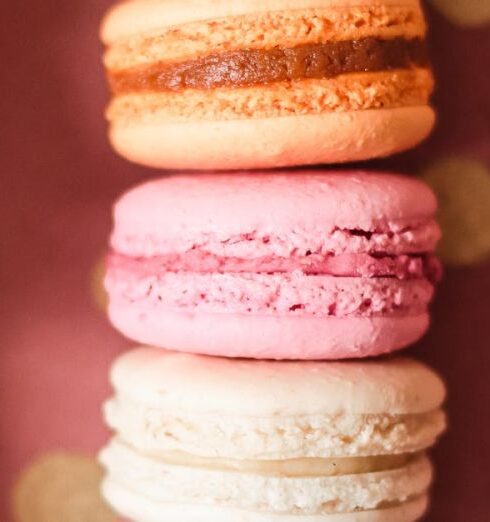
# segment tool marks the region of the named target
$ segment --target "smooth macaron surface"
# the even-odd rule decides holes
[[[143,184],[124,195],[116,204],[106,286],[110,296],[109,314],[115,326],[133,340],[172,349],[223,356],[289,359],[344,358],[374,355],[403,347],[419,338],[427,326],[427,312],[441,268],[433,253],[441,232],[435,220],[436,202],[431,190],[419,181],[396,175],[356,172],[323,173],[303,172],[298,174],[209,175],[196,178],[183,176],[169,177]]]
[[[445,387],[440,378],[428,367],[409,358],[343,362],[255,361],[243,359],[236,360],[200,356],[144,347],[120,356],[111,368],[111,382],[115,392],[142,404],[175,413],[265,418],[272,416],[287,417],[314,415],[334,415],[347,413],[354,415],[415,415],[434,411],[440,407],[445,397]]]
[[[140,450],[155,454],[173,450],[207,458],[267,460],[364,456],[412,453],[431,446],[444,428],[444,416],[441,409],[445,396],[445,385],[434,372],[420,363],[408,359],[359,362],[284,362],[240,360],[213,358],[143,347],[122,356],[115,363],[111,372],[111,380],[115,393],[105,406],[106,421],[121,438]]]
[[[299,2],[195,2],[190,6],[179,2],[134,0],[116,5],[107,15],[101,30],[101,37],[107,48],[104,59],[112,97],[107,113],[110,124],[110,137],[115,149],[128,159],[154,167],[201,169],[261,168],[348,161],[384,156],[412,147],[426,137],[434,124],[434,113],[428,104],[434,83],[425,46],[426,24],[419,1],[346,1],[306,0]]]
[[[115,227],[111,242],[115,248],[126,248],[125,237],[166,238],[180,243],[192,238],[198,244],[198,234],[202,234],[202,240],[214,233],[223,243],[234,236],[255,231],[263,243],[265,234],[283,231],[293,236],[296,230],[333,232],[337,229],[358,230],[361,242],[361,232],[374,233],[379,229],[427,222],[435,215],[437,204],[434,194],[424,183],[409,177],[375,172],[351,171],[297,171],[280,173],[254,173],[226,175],[174,176],[139,185],[119,199],[114,209]],[[165,245],[163,240],[161,249],[144,253],[165,253]],[[179,244],[168,247],[173,252],[179,249]],[[430,235],[428,241],[434,240]]]
[[[352,516],[352,520],[388,520],[387,513],[369,513],[390,507],[396,509],[393,520],[415,520],[425,508],[427,491],[432,479],[431,465],[424,453],[445,430],[445,417],[441,408],[445,398],[445,385],[431,369],[411,359],[392,359],[363,362],[307,362],[237,361],[164,351],[156,348],[141,348],[120,356],[110,372],[115,395],[105,404],[105,420],[116,436],[100,455],[106,471],[104,494],[121,513],[142,520],[147,509],[167,515],[187,504],[189,521],[199,521],[215,513],[219,520],[236,512],[237,520],[260,520],[267,515],[282,520],[294,515],[320,521]],[[417,516],[409,517],[414,510],[413,501],[419,506]],[[122,497],[134,500],[127,504]]]

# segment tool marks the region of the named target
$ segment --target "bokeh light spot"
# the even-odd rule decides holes
[[[490,0],[431,0],[433,5],[451,21],[455,24],[463,26],[479,26],[490,22]]]
[[[440,247],[440,255],[446,263],[454,265],[470,265],[479,263],[490,257],[490,172],[486,166],[479,162],[463,158],[448,158],[429,166],[423,173],[422,177],[435,191],[439,201],[439,213],[438,218],[443,230],[443,237]]]
[[[99,493],[100,484],[103,474],[101,469],[94,458],[76,454],[61,452],[56,452],[43,455],[26,468],[19,477],[14,488],[12,502],[14,522],[116,522],[116,517],[104,503]]]
[[[92,270],[90,274],[90,291],[97,308],[104,312],[106,312],[108,305],[108,296],[104,286],[105,271],[105,255],[97,261]]]

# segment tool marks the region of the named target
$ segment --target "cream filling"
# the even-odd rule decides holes
[[[394,470],[408,465],[421,457],[423,452],[394,455],[382,455],[362,457],[324,458],[301,458],[281,460],[264,460],[220,458],[210,458],[198,456],[179,451],[163,451],[161,452],[143,452],[145,456],[158,459],[168,465],[183,466],[208,470],[229,471],[250,474],[255,474],[279,477],[332,477]],[[122,440],[117,441],[129,448]]]
[[[101,452],[100,460],[106,471],[107,480],[120,484],[137,494],[161,503],[172,503],[229,508],[273,514],[310,515],[345,513],[386,508],[402,504],[425,493],[429,487],[432,479],[432,468],[426,456],[421,454],[407,465],[392,470],[335,476],[279,477],[271,475],[244,473],[194,467],[168,464],[164,460],[139,453],[116,439]]]
[[[434,80],[430,70],[422,68],[415,68],[408,70],[399,69],[388,71],[343,74],[334,78],[300,80],[293,82],[281,82],[260,86],[229,88],[217,88],[205,90],[193,89],[184,89],[180,91],[158,92],[140,92],[115,96],[107,109],[106,118],[110,121],[130,123],[135,119],[155,122],[162,121],[182,121],[199,119],[212,120],[216,119],[229,120],[240,118],[263,118],[351,111],[422,105],[428,104],[433,88]]]

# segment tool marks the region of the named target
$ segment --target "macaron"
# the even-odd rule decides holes
[[[119,514],[139,522],[163,522],[171,519],[186,522],[374,522],[406,522],[418,520],[426,510],[433,469],[425,452],[444,431],[446,422],[442,406],[445,396],[445,385],[434,372],[422,364],[408,359],[336,362],[286,362],[242,360],[238,361],[171,352],[154,348],[140,348],[124,355],[115,362],[111,373],[114,395],[104,406],[107,425],[115,432],[114,438],[102,452],[100,459],[106,471],[102,494]]]
[[[104,61],[112,97],[107,113],[110,126],[110,139],[115,149],[127,159],[150,167],[180,169],[225,169],[264,168],[362,160],[389,155],[413,147],[427,137],[434,125],[435,115],[429,104],[434,82],[426,49],[426,24],[419,0],[172,0],[130,0],[116,4],[106,16],[101,31],[106,50]]]
[[[373,356],[403,348],[421,338],[429,324],[428,308],[441,267],[434,253],[441,232],[435,220],[436,200],[430,189],[420,181],[407,177],[382,173],[302,171],[298,173],[234,174],[166,177],[142,184],[122,196],[115,205],[113,229],[105,283],[109,296],[109,314],[112,324],[127,337],[138,342],[174,350],[221,356],[272,359],[337,359]]]

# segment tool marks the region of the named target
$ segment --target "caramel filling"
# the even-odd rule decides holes
[[[394,470],[408,465],[420,457],[420,453],[396,455],[383,455],[364,457],[325,458],[304,458],[281,460],[244,460],[200,457],[177,451],[160,452],[151,456],[156,457],[167,464],[212,470],[227,471],[283,477],[329,477],[377,472]]]
[[[143,91],[157,92],[187,89],[210,89],[222,87],[245,87],[278,82],[289,82],[297,80],[333,78],[342,74],[365,72],[377,72],[395,69],[405,69],[413,67],[427,67],[429,63],[424,39],[413,39],[397,38],[386,40],[369,37],[363,39],[348,41],[335,41],[319,44],[307,44],[285,49],[277,48],[267,50],[253,49],[230,51],[209,55],[198,59],[175,63],[161,63],[128,70],[109,72],[109,83],[114,94],[122,94]]]

